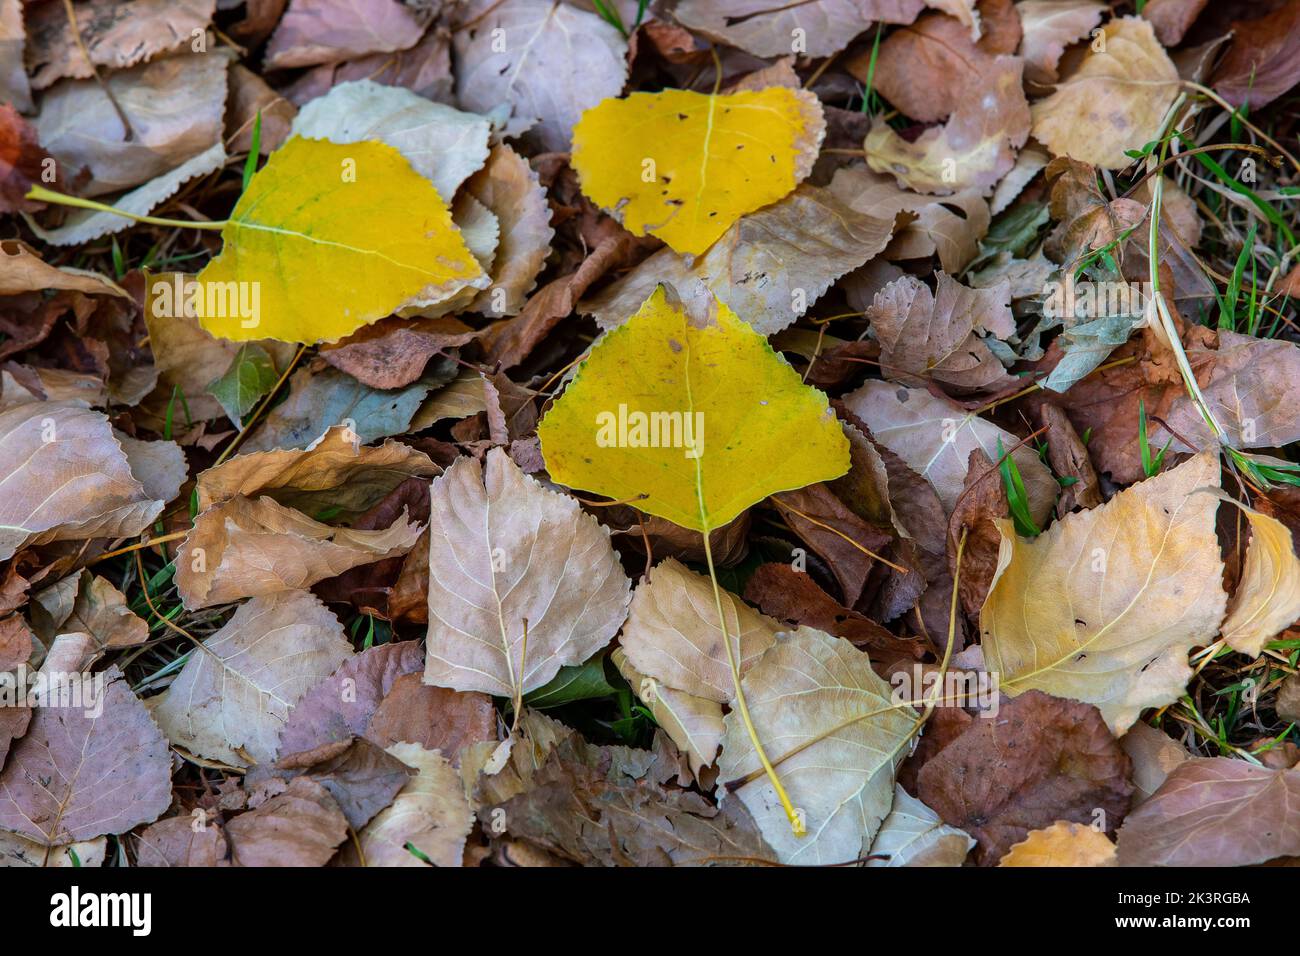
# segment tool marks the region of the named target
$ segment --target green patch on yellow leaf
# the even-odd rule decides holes
[[[434,187],[392,147],[373,141],[343,144],[294,137],[254,177],[222,230],[223,250],[197,277],[206,297],[200,321],[211,334],[237,341],[269,338],[306,344],[335,341],[407,304],[440,299],[482,278],[482,271],[453,222],[449,210]],[[240,307],[229,307],[233,295]]]
[[[694,255],[706,251],[739,217],[785,197],[809,174],[826,127],[819,102],[810,92],[774,87],[717,96],[676,89],[607,100],[586,111],[574,129],[572,164],[580,176],[585,194],[619,218],[630,232],[658,236],[679,253]]]

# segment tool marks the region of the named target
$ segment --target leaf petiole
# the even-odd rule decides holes
[[[71,207],[109,213],[141,223],[169,227],[221,230],[226,226],[228,221],[187,221],[129,213],[108,205],[84,198],[69,196],[34,184],[25,196],[29,199]]]

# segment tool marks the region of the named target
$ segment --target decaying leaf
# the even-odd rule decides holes
[[[796,808],[802,813],[808,834],[795,836],[736,711],[726,717],[726,734],[718,764],[721,778],[751,812],[764,836],[783,863],[842,864],[865,856],[893,801],[895,768],[905,755],[916,726],[915,713],[893,701],[889,686],[871,670],[869,658],[848,642],[806,627],[780,638],[744,676],[742,681],[752,721]]]
[[[1031,447],[1017,447],[1020,440],[991,423],[922,390],[904,387],[873,379],[843,399],[847,408],[867,424],[876,440],[892,451],[931,484],[949,512],[963,489],[970,451],[978,449],[995,462],[1001,459],[997,449],[999,440],[1017,464],[1026,489],[1030,512],[1038,522],[1044,520],[1052,509],[1059,485]]]
[[[482,114],[504,105],[510,110],[505,132],[513,136],[531,130],[545,150],[568,151],[571,133],[584,110],[620,93],[627,75],[627,42],[619,31],[598,15],[566,3],[541,3],[528,0],[473,0],[456,11],[460,25],[455,32],[457,94],[461,108]]]
[[[1012,846],[999,862],[1000,867],[1092,867],[1116,865],[1116,846],[1101,830],[1078,823],[1060,821],[1046,828],[1031,831],[1024,840]]]
[[[428,8],[411,7],[396,0],[291,0],[288,8],[271,38],[266,51],[266,67],[275,69],[299,67],[345,59],[372,53],[390,53],[410,48],[420,39],[432,11]]]
[[[27,732],[12,748],[0,776],[0,827],[50,848],[125,831],[158,818],[171,803],[170,760],[166,741],[145,706],[137,699],[116,665],[99,675],[61,673],[47,663],[41,672],[60,683],[35,709]]]
[[[1128,816],[1118,838],[1118,859],[1122,866],[1244,866],[1262,863],[1275,857],[1300,855],[1300,833],[1294,808],[1300,797],[1300,771],[1270,769],[1230,758],[1195,758],[1176,766],[1154,795]]]
[[[1281,521],[1243,506],[1243,511],[1251,526],[1251,536],[1239,582],[1228,603],[1227,616],[1220,629],[1224,640],[1235,650],[1254,657],[1261,653],[1265,644],[1300,618],[1300,561],[1297,557],[1291,532]]]
[[[927,378],[952,386],[957,393],[976,392],[1004,385],[1012,379],[985,342],[983,337],[1006,338],[1016,334],[1008,286],[1004,284],[987,289],[970,289],[940,270],[935,291],[913,277],[904,275],[878,292],[867,312],[874,335],[882,343],[881,366],[886,377],[914,386],[923,386]]]
[[[1033,135],[1055,154],[1110,169],[1119,169],[1133,162],[1126,150],[1140,150],[1159,135],[1161,125],[1178,92],[1180,82],[1176,68],[1156,38],[1151,23],[1135,16],[1110,20],[1095,44],[1076,72],[1064,79],[1050,96],[1032,105]]]
[[[967,88],[944,127],[927,130],[913,142],[903,138],[886,123],[878,120],[864,143],[869,166],[878,172],[893,174],[906,187],[925,193],[950,193],[970,190],[987,195],[1015,164],[1015,151],[1025,144],[1030,131],[1030,114],[1022,86],[1022,63],[1015,57],[999,56]]]
[[[429,629],[425,681],[431,684],[510,697],[544,686],[563,665],[581,663],[609,642],[625,620],[631,587],[609,543],[609,531],[583,513],[574,499],[547,490],[522,472],[501,448],[492,448],[483,463],[463,457],[433,483],[430,534]]]
[[[1032,691],[1003,704],[997,714],[974,718],[964,732],[925,764],[919,775],[919,797],[951,825],[963,829],[978,841],[977,859],[983,866],[995,863],[1031,832],[1059,821],[1093,824],[1100,809],[1106,830],[1113,833],[1127,810],[1132,789],[1129,760],[1112,736],[1095,707]]]
[[[712,95],[683,90],[633,94],[625,99],[610,99],[587,111],[574,129],[572,164],[581,177],[584,194],[617,218],[632,234],[654,234],[682,255],[703,253],[741,217],[788,195],[810,172],[826,127],[819,102],[811,93],[775,86],[764,89]]]
[[[1221,585],[1222,565],[1214,528],[1218,497],[1202,490],[1219,486],[1218,459],[1202,454],[1171,470],[1125,490],[1100,507],[1067,515],[1034,540],[1020,538],[1006,521],[1001,522],[1003,541],[998,570],[980,618],[982,642],[987,669],[1000,675],[1001,690],[1014,695],[1033,688],[1097,705],[1116,734],[1124,732],[1146,707],[1169,704],[1181,695],[1192,673],[1186,656],[1191,647],[1211,644],[1223,619],[1227,598]]]
[[[721,705],[718,701],[693,695],[650,678],[633,667],[623,647],[617,647],[610,656],[616,667],[645,706],[650,710],[658,724],[686,756],[693,772],[698,775],[703,767],[712,765],[718,754],[725,729]]]
[[[1099,24],[1106,7],[1095,0],[1023,0],[1016,5],[1022,22],[1023,36],[1020,53],[1025,63],[1025,77],[1027,81],[1040,85],[1054,84],[1058,78],[1058,66],[1067,46],[1085,37]]]
[[[957,867],[962,865],[975,841],[962,831],[944,824],[941,818],[922,802],[911,796],[900,785],[896,785],[893,806],[872,843],[867,867]]]
[[[708,578],[694,573],[672,558],[655,566],[648,580],[639,585],[634,593],[620,643],[631,664],[641,673],[670,688],[720,703],[727,703],[735,696],[730,665],[726,654],[712,585]],[[728,592],[720,592],[728,635],[739,649],[739,665],[743,674],[773,643],[780,625],[756,612]]]
[[[0,412],[0,441],[5,449],[0,471],[5,491],[0,497],[0,560],[8,559],[23,547],[47,542],[136,535],[149,526],[167,503],[150,497],[143,482],[133,472],[129,458],[104,414],[70,403],[43,402],[18,405]]]
[[[466,838],[469,834],[473,819],[459,774],[437,750],[428,750],[416,743],[396,743],[388,748],[388,753],[415,769],[415,773],[390,806],[382,811],[358,833],[358,846],[345,853],[345,859],[355,856],[367,866],[421,866],[456,867],[461,865]]]
[[[387,529],[368,531],[325,525],[268,497],[248,498],[238,496],[202,512],[177,552],[176,583],[183,602],[191,610],[250,597],[270,595],[307,587],[357,566],[406,554],[423,531],[403,513]]]
[[[241,606],[229,622],[195,649],[153,713],[172,743],[193,753],[239,767],[271,761],[276,755],[280,732],[297,700],[314,684],[328,676],[353,653],[335,616],[307,591],[289,591],[254,599]]]
[[[925,5],[922,0],[810,0],[804,3],[772,4],[762,0],[683,0],[674,11],[677,20],[691,29],[759,56],[780,56],[792,53],[792,38],[799,37],[806,42],[795,51],[814,57],[826,56],[842,49],[858,34],[865,32],[875,21],[910,24]]]
[[[630,273],[579,304],[578,309],[592,313],[603,329],[614,328],[635,313],[662,281],[685,289],[698,279],[718,298],[761,333],[771,335],[792,323],[830,288],[834,281],[879,254],[890,240],[893,222],[852,211],[827,190],[805,184],[780,201],[738,220],[707,252],[690,264],[668,247],[652,255]]]
[[[309,777],[299,777],[290,782],[287,789],[256,808],[229,821],[224,828],[230,847],[231,865],[246,867],[285,866],[324,866],[333,856],[337,847],[347,836],[348,824],[339,806],[323,786]]]

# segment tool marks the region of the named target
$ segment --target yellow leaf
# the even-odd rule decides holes
[[[1228,613],[1221,632],[1227,643],[1235,650],[1256,657],[1262,652],[1264,644],[1300,618],[1300,562],[1296,555],[1290,530],[1276,519],[1245,507],[1232,499],[1227,499],[1242,508],[1248,518],[1252,531],[1239,584],[1229,603]]]
[[[627,323],[607,334],[581,366],[576,377],[538,427],[546,467],[556,482],[622,500],[685,528],[703,532],[724,525],[766,496],[840,476],[849,468],[848,443],[823,393],[802,384],[799,375],[773,352],[767,341],[706,290],[686,303],[662,284]]]
[[[413,301],[439,300],[466,286],[486,281],[435,188],[392,147],[375,141],[341,144],[295,137],[275,153],[251,181],[222,231],[224,250],[197,275],[201,290],[242,294],[244,309],[205,307],[200,317],[204,328],[215,335],[237,341],[268,338],[309,344],[339,339]]]
[[[1209,645],[1218,632],[1227,599],[1221,584],[1223,565],[1214,528],[1218,498],[1204,489],[1219,486],[1219,464],[1214,454],[1200,454],[1169,471],[1131,486],[1097,508],[1069,514],[1031,541],[1017,537],[1006,520],[999,520],[1002,538],[997,571],[981,614],[982,647],[988,672],[1000,675],[1000,690],[1012,696],[1032,689],[1097,705],[1113,733],[1123,733],[1146,707],[1170,704],[1182,694],[1192,674],[1187,658],[1190,647]]]
[[[1029,832],[1026,839],[1014,845],[1000,861],[998,867],[1107,867],[1116,865],[1116,847],[1104,833],[1082,824],[1059,820],[1050,827]]]
[[[656,235],[681,254],[697,255],[708,249],[737,219],[787,195],[809,174],[826,127],[818,100],[810,92],[771,86],[762,90],[710,95],[681,90],[634,94],[624,99],[609,99],[586,111],[574,129],[572,161],[586,195],[619,218],[631,233]]]

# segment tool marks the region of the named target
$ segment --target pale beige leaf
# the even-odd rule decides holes
[[[1164,116],[1178,94],[1180,79],[1174,65],[1156,38],[1150,23],[1136,16],[1111,20],[1104,28],[1104,52],[1093,46],[1077,71],[1057,85],[1055,93],[1032,105],[1033,135],[1055,154],[1115,170],[1133,163],[1126,150],[1138,150],[1159,136]]]
[[[718,753],[724,732],[722,708],[719,702],[696,696],[655,681],[638,671],[630,662],[624,649],[620,647],[612,651],[611,658],[622,675],[642,702],[652,713],[656,722],[686,756],[693,773],[698,775],[701,769],[712,764]]]
[[[826,292],[835,281],[880,253],[890,241],[894,217],[878,218],[853,210],[827,190],[806,184],[787,197],[737,221],[709,250],[690,265],[670,248],[661,249],[635,269],[577,307],[594,315],[601,328],[609,329],[622,324],[639,309],[660,282],[668,282],[680,288],[690,288],[694,279],[702,282],[722,301],[762,334],[769,335],[789,326]]]
[[[93,296],[108,295],[126,299],[130,297],[126,291],[106,277],[92,271],[67,267],[56,267],[48,264],[27,244],[15,239],[0,240],[0,295],[12,295],[34,291],[74,291]]]
[[[1054,84],[1058,77],[1058,64],[1067,46],[1089,35],[1090,31],[1099,24],[1107,6],[1094,0],[1023,0],[1015,6],[1019,13],[1023,32],[1020,53],[1025,62],[1025,78],[1027,82],[1042,85]]]
[[[636,587],[620,643],[634,668],[660,684],[720,703],[730,702],[735,696],[732,673],[719,621],[712,583],[707,577],[691,571],[671,557],[655,567],[648,578]],[[720,590],[727,634],[737,651],[741,672],[745,672],[774,642],[783,625],[757,612],[726,590]]]
[[[177,551],[175,582],[183,603],[192,610],[251,597],[304,588],[358,566],[405,554],[418,540],[422,527],[409,521],[404,511],[389,528],[369,531],[325,525],[292,508],[285,507],[269,497],[247,498],[238,496],[202,512]]]
[[[239,767],[272,760],[276,753],[280,731],[297,700],[316,683],[325,678],[354,653],[336,617],[308,591],[291,591],[254,599],[241,606],[227,624],[191,652],[191,656],[153,713],[173,743],[195,754]]]
[[[1210,644],[1217,635],[1226,604],[1215,524],[1218,498],[1201,490],[1219,485],[1218,456],[1203,453],[1169,471],[1131,486],[1095,509],[1068,514],[1032,541],[1016,535],[1009,521],[998,521],[1003,538],[995,577],[981,615],[982,643],[987,670],[1000,675],[1000,690],[1013,696],[1032,689],[1097,705],[1114,733],[1123,733],[1146,707],[1170,704],[1182,694],[1192,673],[1188,661],[1189,648]]]
[[[1117,865],[1115,844],[1101,831],[1079,823],[1060,821],[1047,828],[1031,831],[1024,840],[1012,846],[997,864],[1001,867],[1100,867]]]
[[[24,5],[14,0],[0,3],[0,102],[10,103],[19,112],[30,112],[32,108],[31,92],[28,77],[24,67],[25,32],[24,27]]]
[[[425,682],[458,690],[476,690],[507,697],[545,685],[565,664],[579,664],[608,643],[626,618],[631,586],[609,541],[609,531],[582,510],[573,498],[547,490],[522,472],[501,448],[492,448],[482,464],[474,458],[460,458],[431,486],[429,620]]]
[[[34,631],[48,644],[61,633],[78,632],[89,634],[99,650],[132,646],[142,643],[149,638],[149,629],[146,622],[129,609],[125,595],[104,578],[85,570],[78,575],[72,575],[34,595],[29,613]]]
[[[1132,776],[1135,790],[1132,804],[1136,807],[1156,792],[1172,770],[1191,756],[1182,744],[1168,736],[1165,732],[1140,721],[1129,728],[1120,741],[1122,747],[1131,760],[1133,767]]]
[[[604,99],[620,95],[627,73],[627,42],[618,30],[595,13],[564,3],[547,3],[530,0],[471,0],[456,11],[459,27],[453,34],[457,94],[461,108],[483,114],[505,105],[509,111],[505,133],[512,137],[530,130],[545,150],[569,151],[572,129],[584,110]]]
[[[137,535],[150,525],[166,503],[149,497],[143,484],[131,473],[130,462],[104,414],[69,403],[46,402],[17,405],[0,412],[0,446],[5,450],[0,462],[0,560],[6,560],[23,547],[56,541]]]
[[[919,389],[913,389],[873,379],[843,399],[847,407],[867,424],[876,440],[903,459],[915,471],[930,482],[949,513],[962,492],[971,450],[979,449],[993,461],[1000,459],[997,446],[1000,439],[1004,454],[1020,443],[1018,438],[974,414]],[[1043,521],[1052,509],[1059,486],[1032,447],[1025,446],[1012,451],[1026,488],[1030,512],[1037,521]]]
[[[923,258],[938,254],[943,270],[957,275],[976,256],[979,241],[987,233],[991,218],[988,203],[974,190],[941,197],[925,195],[899,187],[893,176],[874,172],[863,166],[837,169],[828,189],[854,210],[877,218],[892,219],[900,213],[910,213],[916,220],[898,229],[883,255],[890,260]]]
[[[294,121],[291,134],[344,144],[377,139],[397,149],[416,171],[431,181],[444,201],[450,203],[460,185],[483,166],[489,156],[488,143],[491,125],[488,119],[429,100],[401,87],[384,85],[366,80],[338,84],[327,94],[306,104]]]
[[[1300,562],[1297,558],[1291,531],[1275,518],[1242,506],[1251,527],[1251,536],[1238,585],[1229,602],[1227,616],[1221,628],[1221,635],[1233,649],[1253,657],[1262,653],[1264,644],[1300,618]]]
[[[493,148],[485,168],[470,179],[466,189],[500,220],[501,239],[490,274],[493,284],[479,295],[470,308],[489,316],[517,315],[523,307],[549,254],[554,231],[550,224],[551,212],[546,193],[528,161],[505,144]]]
[[[83,867],[98,867],[103,865],[107,849],[107,837],[101,837],[91,840],[50,848],[12,833],[0,831],[0,867],[49,867],[60,868]],[[77,857],[74,863],[73,853]]]
[[[427,750],[418,744],[401,742],[387,748],[388,753],[417,771],[409,780],[389,807],[381,811],[357,836],[366,866],[417,867],[428,865],[406,847],[409,842],[438,867],[461,867],[465,843],[473,824],[473,818],[458,771],[436,750]],[[350,849],[344,855],[345,859],[355,859],[355,851]]]
[[[814,865],[846,863],[864,856],[893,802],[896,766],[906,756],[916,714],[892,703],[890,687],[871,668],[868,656],[846,641],[807,627],[780,638],[741,679],[750,714],[758,735],[808,832],[796,837],[737,711],[727,714],[723,749],[718,763],[721,781],[754,777],[735,791],[782,862]]]
[[[419,432],[442,420],[450,418],[460,419],[485,411],[487,407],[482,374],[472,369],[462,369],[456,379],[429,395],[411,420],[410,432]]]
[[[893,806],[872,843],[870,852],[872,856],[887,856],[889,859],[872,859],[867,862],[868,867],[960,867],[976,841],[962,830],[945,824],[938,815],[921,801],[909,795],[901,785],[896,785]]]
[[[34,121],[42,146],[56,159],[60,168],[70,171],[89,170],[92,179],[79,193],[90,198],[120,191],[151,181],[221,143],[229,57],[218,50],[210,53],[186,53],[119,71],[106,77],[104,81],[127,116],[148,118],[128,137],[106,92],[93,79],[67,80],[55,85],[40,98],[38,114]]]

